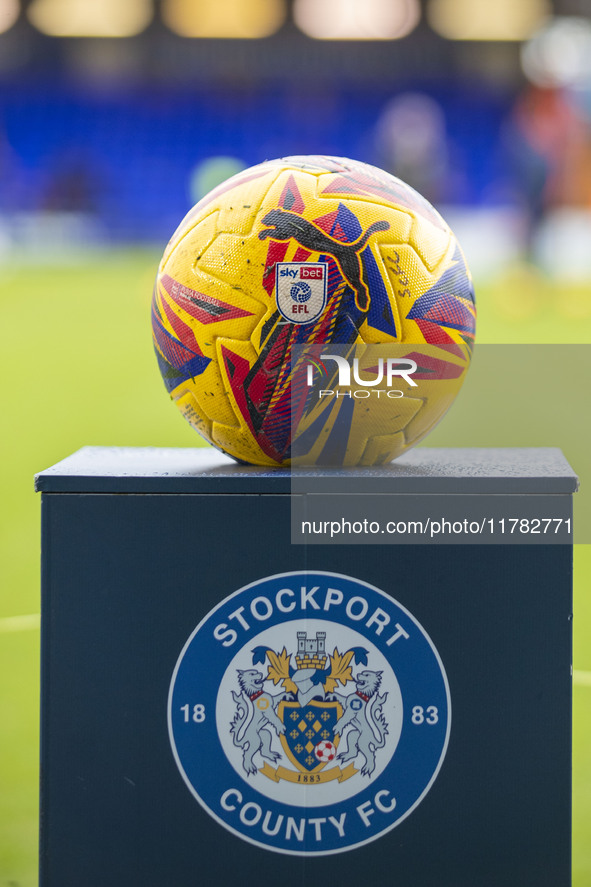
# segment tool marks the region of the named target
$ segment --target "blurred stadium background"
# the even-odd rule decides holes
[[[463,244],[476,282],[480,343],[587,344],[591,341],[591,7],[586,0],[133,0],[0,0],[0,269],[3,454],[0,467],[0,887],[36,886],[39,566],[39,503],[32,490],[32,475],[85,444],[194,446],[200,443],[167,401],[151,351],[148,308],[157,261],[169,235],[192,203],[222,179],[248,165],[285,154],[324,153],[349,156],[382,166],[415,186],[442,211]],[[561,445],[579,471],[591,427],[586,388],[591,363],[577,350],[580,399],[563,403],[560,384],[536,407],[522,398],[474,412],[462,403],[429,439],[428,445]],[[575,665],[574,886],[591,887],[591,617],[589,545],[575,550]]]

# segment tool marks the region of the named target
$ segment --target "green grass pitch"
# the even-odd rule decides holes
[[[0,360],[3,383],[3,428],[0,467],[0,864],[0,887],[35,887],[37,880],[38,689],[39,635],[35,614],[39,613],[39,501],[33,491],[33,475],[86,444],[116,445],[195,446],[200,441],[167,399],[152,352],[149,317],[150,296],[158,257],[153,252],[125,251],[79,260],[74,264],[1,269],[2,338]],[[479,314],[478,342],[585,343],[591,342],[591,298],[588,287],[560,288],[526,267],[516,267],[477,287]],[[591,548],[578,544],[575,551],[574,887],[591,887],[591,623]],[[483,443],[487,425],[461,411],[461,396],[456,410],[428,440],[428,445],[497,445],[499,440]],[[504,445],[540,445],[549,442],[523,432]],[[578,470],[576,439],[566,451]],[[502,417],[509,428],[512,413]],[[579,410],[589,410],[584,401]]]

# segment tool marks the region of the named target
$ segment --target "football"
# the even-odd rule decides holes
[[[152,304],[153,339],[161,374],[170,396],[190,424],[209,442],[238,461],[265,466],[310,465],[352,466],[385,464],[419,442],[440,420],[454,400],[469,366],[474,341],[476,311],[471,278],[458,242],[440,214],[420,194],[392,175],[364,163],[335,157],[305,156],[268,161],[239,173],[210,192],[187,214],[167,245],[158,270]]]
[[[335,746],[329,741],[321,741],[315,746],[314,753],[319,762],[326,763],[335,759],[336,753]]]

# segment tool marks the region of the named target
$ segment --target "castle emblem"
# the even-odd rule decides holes
[[[308,638],[307,632],[303,631],[297,633],[297,638],[298,644],[296,656],[296,662],[298,669],[311,668],[324,668],[326,663],[325,646],[326,632],[316,632],[316,639]]]

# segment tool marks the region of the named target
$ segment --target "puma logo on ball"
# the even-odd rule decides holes
[[[373,222],[363,235],[350,243],[344,243],[332,237],[313,223],[292,212],[278,208],[268,212],[263,219],[263,224],[269,227],[259,233],[259,239],[263,240],[267,238],[282,241],[293,239],[301,246],[313,252],[329,254],[335,259],[342,273],[354,291],[356,304],[359,310],[368,311],[370,300],[369,289],[360,255],[371,235],[377,231],[389,230],[390,224],[385,220]]]

